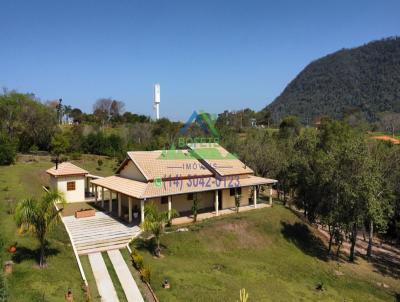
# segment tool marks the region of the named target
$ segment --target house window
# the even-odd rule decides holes
[[[237,187],[239,188],[230,188],[230,196],[235,196],[236,193],[240,195],[241,195],[241,187]]]
[[[194,196],[193,193],[188,193],[187,196],[187,200],[193,200]]]
[[[73,191],[77,188],[76,187],[75,181],[71,181],[73,182],[67,182],[67,191]]]
[[[161,204],[167,204],[168,202],[168,196],[162,196],[161,199]]]

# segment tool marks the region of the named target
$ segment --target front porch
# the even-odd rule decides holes
[[[240,197],[240,211],[247,211],[272,205],[272,184],[265,185],[261,184],[229,188],[222,188],[203,190],[196,188],[189,190],[177,192],[169,191],[156,195],[144,194],[149,185],[153,189],[154,185],[139,182],[119,177],[114,176],[107,179],[98,180],[94,180],[92,184],[95,203],[97,208],[102,210],[128,223],[135,223],[140,224],[144,222],[145,218],[145,203],[152,203],[157,207],[159,211],[165,211],[169,212],[173,210],[177,211],[182,217],[173,220],[172,224],[179,224],[186,223],[192,220],[192,207],[194,203],[194,199],[197,199],[198,213],[198,220],[210,218],[215,216],[224,215],[235,212],[235,197],[238,193]],[[258,197],[260,191],[264,191],[263,200]],[[262,201],[269,204],[260,203]]]
[[[228,209],[219,210],[218,212],[218,216],[215,211],[211,211],[200,213],[197,216],[197,221],[201,221],[206,219],[213,218],[219,216],[234,214],[236,213],[236,208],[226,208]],[[193,222],[193,216],[194,215],[191,214],[187,215],[181,216],[172,220],[172,225],[175,225],[188,224]],[[256,207],[253,205],[247,205],[239,207],[239,212],[244,212],[256,209],[271,207],[272,205],[268,203],[259,203]]]

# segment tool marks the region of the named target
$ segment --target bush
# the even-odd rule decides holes
[[[73,152],[75,153],[71,153],[71,159],[76,160],[80,160],[82,156],[82,154],[78,152]]]
[[[4,276],[2,271],[0,271],[0,302],[6,302],[8,298],[7,287],[6,278]]]
[[[16,152],[16,145],[5,135],[0,134],[0,165],[9,165],[14,163],[15,162]]]
[[[144,261],[142,256],[134,249],[132,252],[131,256],[134,267],[140,271],[144,266]]]
[[[143,282],[150,283],[151,279],[151,271],[149,266],[145,267],[143,267],[140,271],[141,278]]]
[[[67,162],[68,160],[68,156],[61,156],[60,161],[63,162]]]
[[[32,145],[30,148],[29,152],[35,154],[39,151],[39,147],[38,149],[37,145]]]

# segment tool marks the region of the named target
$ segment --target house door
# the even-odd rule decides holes
[[[218,190],[218,209],[221,210],[222,210],[222,190]]]

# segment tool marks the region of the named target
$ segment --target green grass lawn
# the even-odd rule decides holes
[[[13,256],[2,250],[3,261],[11,259],[15,262],[13,274],[7,278],[10,300],[19,302],[30,301],[65,301],[64,295],[70,287],[77,301],[84,301],[84,294],[81,288],[83,284],[67,234],[62,224],[58,225],[51,233],[49,237],[49,246],[47,262],[49,267],[43,269],[39,269],[36,262],[38,245],[36,241],[30,234],[19,235],[13,217],[13,210],[17,201],[25,198],[42,194],[42,185],[47,185],[47,176],[44,171],[54,165],[50,162],[40,160],[36,162],[19,162],[14,165],[4,167],[0,167],[0,224],[1,234],[6,246],[18,242],[18,252]],[[111,175],[115,164],[114,160],[103,159],[104,164],[100,171],[96,170],[97,164],[97,157],[85,157],[80,161],[73,161],[95,174]]]
[[[113,266],[110,258],[109,257],[107,252],[103,252],[102,255],[103,258],[109,274],[117,294],[118,298],[120,302],[127,302],[127,298],[126,297],[122,286],[119,280],[116,272],[114,266]]]
[[[152,286],[160,301],[237,301],[239,297],[239,289],[244,288],[249,292],[249,301],[395,301],[394,294],[400,290],[400,282],[391,276],[385,277],[373,271],[372,265],[360,259],[354,265],[346,262],[339,263],[327,260],[323,243],[289,210],[276,204],[273,208],[267,208],[205,221],[190,227],[190,232],[177,232],[164,235],[162,241],[164,258],[155,260],[145,242],[137,242],[145,260],[152,269]],[[171,283],[171,289],[162,289],[161,284],[166,277]],[[383,282],[389,285],[389,290],[378,287],[377,282]],[[323,291],[316,290],[317,283],[323,283]],[[338,276],[338,270],[344,275]]]
[[[93,273],[88,256],[87,255],[83,255],[79,257],[84,271],[85,273],[86,279],[88,283],[90,293],[91,301],[94,301],[99,302],[101,298],[98,291],[95,279]]]

